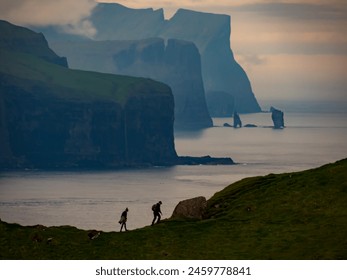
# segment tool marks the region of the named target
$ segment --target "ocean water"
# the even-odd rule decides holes
[[[160,200],[163,202],[162,208],[163,218],[169,218],[178,201],[202,195],[208,198],[231,183],[246,177],[286,172],[299,171],[315,167],[347,157],[347,113],[332,113],[285,113],[286,128],[282,130],[272,130],[271,114],[266,113],[241,115],[243,124],[254,124],[259,127],[238,129],[223,127],[224,122],[232,124],[232,119],[214,119],[214,127],[198,132],[175,132],[175,146],[179,155],[230,157],[238,164],[231,166],[181,166],[109,171],[56,172],[29,171],[0,173],[0,218],[5,221],[28,225],[42,224],[48,226],[70,225],[83,229],[94,229],[106,231],[118,231],[120,227],[118,223],[121,212],[128,206],[128,230],[150,225],[152,218],[151,205]]]

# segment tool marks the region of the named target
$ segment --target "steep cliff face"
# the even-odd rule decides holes
[[[7,143],[1,150],[2,158],[2,167],[57,168],[68,168],[81,167],[96,168],[134,166],[156,164],[162,164],[175,161],[176,155],[173,138],[173,99],[169,96],[156,95],[148,97],[140,93],[135,93],[125,102],[124,106],[111,100],[69,100],[48,96],[37,95],[33,92],[24,90],[23,88],[12,87],[10,88],[2,88],[2,92],[10,90],[12,94],[1,94],[2,112],[2,142]],[[49,88],[39,87],[40,92],[47,93]],[[1,80],[5,80],[2,75]]]
[[[193,41],[197,46],[201,54],[203,78],[206,92],[225,92],[230,94],[234,97],[235,105],[235,110],[241,113],[259,112],[260,108],[252,90],[250,82],[244,70],[236,61],[230,48],[230,16],[225,15],[197,12],[188,10],[180,9],[176,13],[165,26],[161,34],[165,38],[169,37]]]
[[[124,59],[129,66],[129,56],[134,55],[134,49],[139,49],[130,44],[128,51],[124,49],[115,58],[119,67],[115,72],[113,62],[106,54],[115,48],[110,40],[117,41],[118,45],[126,46],[127,42],[122,43],[121,40],[139,40],[137,44],[141,45],[143,39],[159,37],[166,40],[175,39],[192,42],[196,45],[200,54],[201,70],[195,72],[202,75],[204,91],[209,93],[208,107],[214,107],[218,104],[224,105],[219,100],[224,97],[219,95],[214,98],[213,93],[218,92],[224,92],[232,96],[234,100],[234,109],[240,113],[261,112],[260,108],[252,90],[250,82],[244,70],[236,61],[230,48],[230,16],[218,14],[204,13],[181,9],[169,20],[165,20],[163,10],[143,9],[131,9],[115,3],[99,3],[93,11],[89,19],[97,31],[94,40],[68,34],[63,35],[52,27],[40,28],[48,38],[53,49],[63,56],[67,56],[72,67],[110,73],[120,73],[124,70],[130,75],[143,75],[151,73],[150,77],[167,83],[173,88],[172,80],[167,77],[163,77],[163,73],[174,76],[176,75],[169,71],[156,71],[158,67],[154,64],[150,65],[156,70],[152,70],[148,67],[151,60],[146,60],[148,72],[135,69],[135,64],[127,69],[120,69]],[[198,104],[192,107],[192,112],[188,114],[182,112],[182,108],[175,108],[176,127],[178,128],[191,122],[188,127],[200,128],[211,126],[211,119],[204,113],[206,100],[202,101],[190,91],[189,87],[183,90],[188,93],[186,97],[188,106],[193,106],[189,100],[193,97],[201,105],[200,110],[195,110]],[[220,111],[225,111],[225,108],[217,108],[208,113],[213,117],[217,117]],[[180,106],[181,100],[176,98],[180,93],[174,90],[176,106]],[[187,84],[189,79],[186,75],[181,84]],[[80,51],[84,52],[87,47],[86,57],[81,57]],[[78,49],[78,43],[83,43],[83,47]],[[190,86],[196,88],[196,80]],[[71,51],[71,44],[74,44],[74,51]],[[230,103],[229,96],[224,102]],[[161,51],[155,57],[160,57]],[[192,115],[195,119],[189,120]]]
[[[163,71],[166,69],[170,71],[168,75],[163,76],[161,80],[170,85],[175,96],[175,108],[177,123],[180,127],[187,128],[191,127],[196,128],[205,128],[213,125],[207,108],[203,83],[201,72],[201,64],[199,52],[195,45],[191,42],[174,39],[168,39],[164,59]]]
[[[164,40],[159,38],[148,39],[132,41],[101,41],[89,42],[51,43],[56,51],[69,57],[70,66],[74,68],[134,76],[151,78],[166,83],[171,87],[175,101],[175,127],[178,129],[204,128],[212,126],[212,121],[209,115],[207,108],[201,70],[201,65],[199,51],[193,43],[185,41],[173,39],[167,40],[166,45]]]
[[[36,57],[36,52],[41,53],[32,46],[26,47],[23,53],[18,48],[15,52],[3,43],[0,47],[0,124],[0,168],[69,168],[76,167],[101,168],[173,163],[177,158],[174,146],[173,130],[174,108],[173,96],[169,87],[152,80],[72,70],[44,58],[40,55]],[[24,44],[29,39],[35,40],[36,34],[26,29],[20,30],[24,32],[22,39]],[[19,27],[5,23],[5,27],[13,29],[13,33],[17,32]],[[45,49],[45,45],[38,43],[41,49]],[[4,23],[0,23],[0,30],[2,30]],[[52,58],[57,57],[53,52]],[[19,36],[16,40],[20,43]]]
[[[236,61],[230,48],[230,16],[218,14],[205,13],[182,9],[179,9],[173,17],[169,20],[164,20],[163,11],[159,10],[146,9],[144,10],[130,9],[117,4],[98,4],[96,8],[91,16],[91,20],[97,29],[96,40],[119,40],[136,39],[154,37],[161,37],[167,39],[174,38],[193,42],[198,48],[201,55],[203,80],[206,91],[223,91],[232,94],[235,99],[235,109],[240,113],[259,112],[260,108],[252,90],[250,82],[244,70]]]
[[[173,97],[153,96],[149,97],[141,95],[133,95],[126,103],[124,111],[124,136],[126,140],[125,157],[127,161],[132,164],[146,163],[151,164],[165,165],[176,160],[176,153],[174,148],[173,125]]]
[[[135,40],[148,38],[157,36],[161,30],[164,19],[164,14],[162,9],[154,10],[150,8],[144,9],[131,9],[115,3],[114,4],[106,3],[98,3],[98,4],[93,11],[92,20],[93,26],[97,29],[96,40]],[[110,24],[110,28],[106,28],[104,27]]]

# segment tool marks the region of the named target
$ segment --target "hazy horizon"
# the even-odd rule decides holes
[[[164,8],[165,18],[170,18],[180,8],[184,8],[203,12],[227,14],[231,16],[231,45],[235,58],[245,70],[250,80],[257,100],[271,100],[308,101],[313,100],[319,102],[335,102],[342,106],[347,102],[347,81],[346,77],[347,63],[347,6],[343,0],[309,0],[297,1],[237,0],[231,1],[223,0],[218,2],[209,0],[182,0],[171,2],[161,0],[113,1],[98,1],[100,2],[115,2],[131,8],[151,8],[155,9]],[[36,24],[40,25],[61,24],[68,32],[81,33],[91,36],[97,32],[88,20],[88,16],[97,3],[92,0],[66,0],[60,1],[18,0],[9,2],[4,0],[0,0],[0,18],[10,21],[15,24],[24,25]]]

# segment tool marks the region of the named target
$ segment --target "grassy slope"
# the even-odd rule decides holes
[[[102,233],[96,240],[89,240],[85,231],[70,227],[26,227],[0,222],[0,258],[7,259],[175,259],[347,259],[347,159],[320,168],[301,172],[266,176],[244,179],[229,186],[212,197],[208,202],[207,218],[201,221],[169,220],[153,227],[147,227],[125,233]],[[53,237],[51,244],[47,244],[46,239]]]
[[[52,89],[48,92],[62,98],[69,99],[80,99],[84,100],[107,99],[122,103],[125,101],[129,94],[135,93],[154,94],[168,94],[169,91],[167,86],[161,83],[149,79],[107,74],[85,71],[68,69],[64,67],[50,63],[33,55],[9,51],[0,49],[0,72],[13,77],[18,78],[19,84],[15,84],[21,88],[20,80],[30,80],[31,83],[37,83],[42,84]]]

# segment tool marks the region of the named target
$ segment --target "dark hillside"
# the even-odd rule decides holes
[[[49,47],[47,41],[42,33],[36,33],[24,27],[12,25],[11,23],[1,20],[0,21],[0,49],[6,49],[15,52],[19,52],[33,55],[40,58],[52,63],[67,67],[67,61],[65,57],[60,57],[55,54]],[[3,60],[0,61],[3,62]]]
[[[5,259],[286,259],[310,260],[315,259],[347,259],[347,159],[318,168],[297,173],[273,174],[261,177],[247,178],[233,184],[216,194],[209,200],[205,220],[167,220],[158,225],[143,228],[125,233],[111,232],[102,232],[98,238],[89,241],[88,232],[71,227],[51,227],[47,228],[42,226],[24,227],[14,224],[0,223],[0,258]]]
[[[0,28],[0,169],[15,168],[112,168],[174,162],[177,157],[174,146],[173,130],[174,104],[171,89],[164,84],[147,79],[68,69],[66,63],[50,49],[42,34],[1,21]]]

